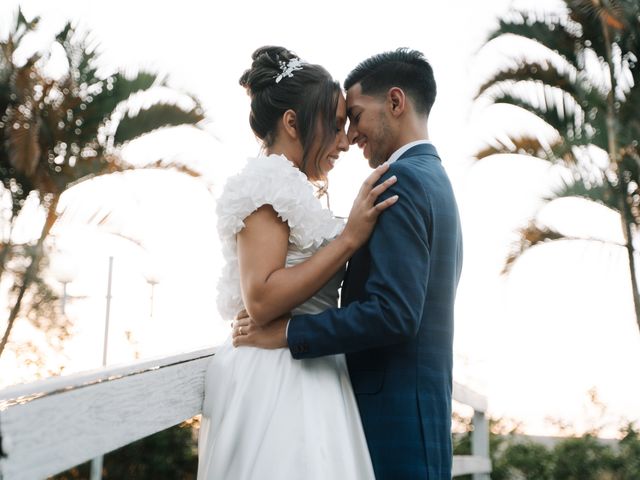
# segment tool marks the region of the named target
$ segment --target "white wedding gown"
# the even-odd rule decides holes
[[[294,360],[288,349],[265,350],[249,347],[234,348],[228,338],[210,362],[205,379],[205,394],[199,440],[198,480],[282,480],[375,479],[344,355],[327,356],[315,359]],[[219,283],[218,306],[222,317],[230,321],[242,307],[235,236],[244,226],[243,220],[261,205],[270,204],[291,229],[286,263],[288,267],[303,261],[340,232],[343,224],[322,207],[305,175],[283,156],[271,155],[249,160],[243,171],[229,180],[218,202],[218,224],[226,265]],[[293,313],[316,313],[336,305],[341,275],[337,275],[309,300],[296,309]]]

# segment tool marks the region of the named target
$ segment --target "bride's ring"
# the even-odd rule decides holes
[[[243,328],[241,325],[238,329],[240,335],[244,335]]]

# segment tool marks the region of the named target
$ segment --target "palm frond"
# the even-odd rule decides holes
[[[201,177],[201,173],[182,163],[163,160],[156,160],[156,161],[140,166],[123,166],[121,171],[123,172],[137,170],[171,170],[194,177]]]
[[[621,103],[619,113],[622,121],[626,121],[638,118],[637,114],[640,108],[640,67],[637,63],[633,62],[633,67],[629,70],[632,77],[633,84],[630,89],[626,92],[623,100]]]
[[[595,1],[591,0],[568,0],[567,3],[572,14],[581,20],[582,25],[586,17],[598,20],[609,27],[618,30],[622,30],[625,26],[626,21],[625,16],[625,4],[631,3],[624,0],[620,2],[616,0]]]
[[[123,217],[127,217],[129,212],[123,211],[122,205],[112,205],[110,206],[103,202],[98,202],[95,204],[76,204],[70,205],[61,210],[57,219],[56,223],[65,225],[78,224],[85,226],[99,227],[100,231],[128,241],[145,250],[146,246],[143,241],[135,236],[122,232]]]
[[[543,145],[539,138],[530,136],[525,136],[515,137],[511,136],[506,139],[501,139],[497,138],[485,147],[477,152],[473,157],[477,160],[481,160],[493,155],[500,154],[519,154],[542,158],[546,158],[547,147]]]
[[[573,139],[582,136],[583,132],[579,129],[583,122],[581,118],[583,113],[580,106],[564,92],[558,91],[558,95],[553,95],[553,90],[540,83],[540,84],[525,81],[516,83],[508,82],[502,82],[493,89],[485,94],[495,104],[509,104],[527,111],[541,119],[558,131],[562,135],[566,135]]]
[[[494,104],[502,103],[512,105],[523,109],[537,116],[551,126],[566,140],[578,144],[591,143],[603,148],[607,148],[606,128],[604,110],[598,107],[603,100],[598,90],[582,91],[587,98],[576,98],[561,89],[551,86],[539,81],[519,80],[521,81],[505,81],[498,83],[484,93],[484,97],[489,99]]]
[[[88,32],[80,34],[69,21],[56,37],[56,41],[61,44],[69,62],[69,70],[73,86],[79,86],[90,87],[100,80],[96,77],[97,67],[97,44],[90,41],[90,36]]]
[[[120,172],[127,166],[118,155],[95,154],[80,158],[74,166],[67,165],[63,165],[61,170],[58,174],[59,179],[64,185],[65,190],[77,184],[95,177],[108,174]]]
[[[627,52],[633,52],[636,56],[640,55],[640,4],[633,0],[618,2],[622,12],[617,16],[624,22],[624,29],[616,31],[615,40],[622,49]]]
[[[505,261],[501,274],[508,275],[517,261],[525,253],[535,247],[539,247],[566,241],[581,241],[594,242],[602,244],[613,244],[611,242],[591,237],[568,236],[553,228],[539,224],[536,220],[532,220],[528,225],[518,230],[519,237],[517,241],[513,243],[512,248]]]
[[[635,29],[635,36],[630,34],[626,46],[627,49],[623,56],[623,75],[628,76],[628,90],[624,92],[624,97],[620,103],[619,114],[620,124],[626,126],[620,133],[622,138],[626,137],[628,139],[622,141],[627,144],[640,140],[640,122],[638,114],[640,110],[640,67],[639,63],[640,57],[640,17],[638,23]]]
[[[604,206],[620,214],[620,191],[606,179],[603,175],[600,181],[596,180],[589,182],[582,179],[571,182],[563,182],[561,186],[553,191],[552,195],[544,199],[550,201],[561,198],[575,197],[585,199]]]
[[[10,39],[13,44],[13,48],[16,49],[26,34],[38,27],[40,20],[39,16],[34,17],[32,20],[28,21],[24,15],[21,7],[19,7],[16,16],[15,24],[12,31],[14,33],[10,34]]]
[[[64,46],[70,42],[71,42],[73,37],[75,33],[75,30],[72,25],[71,22],[67,22],[60,32],[57,33],[55,39],[56,41]]]
[[[516,261],[527,251],[532,248],[547,243],[562,240],[567,240],[566,236],[554,229],[544,226],[539,225],[534,219],[526,226],[518,230],[519,239],[513,245],[506,259],[502,272],[503,275],[509,274]]]
[[[605,2],[595,2],[591,0],[564,0],[569,10],[569,16],[576,24],[581,26],[581,36],[585,44],[598,55],[601,59],[607,59],[607,50],[602,21],[603,18],[607,18],[616,19],[615,15],[612,10],[608,9]]]
[[[503,154],[516,154],[529,156],[541,159],[553,164],[563,164],[567,166],[575,165],[577,160],[573,152],[573,147],[577,145],[565,141],[560,138],[553,143],[543,142],[540,138],[528,135],[520,136],[507,136],[507,138],[496,138],[490,143],[474,155],[475,160],[482,160],[492,155]]]
[[[154,73],[142,71],[137,73],[134,77],[130,78],[121,73],[114,74],[105,80],[106,86],[101,95],[94,96],[94,101],[101,101],[103,97],[109,99],[108,103],[112,105],[111,111],[118,104],[126,100],[132,95],[137,92],[144,91],[150,88],[155,84],[159,82],[159,77]]]
[[[503,68],[495,72],[493,76],[481,85],[475,99],[485,94],[492,88],[505,82],[521,82],[526,81],[552,88],[567,94],[578,104],[583,104],[586,100],[591,105],[604,108],[606,103],[606,94],[597,90],[587,79],[576,70],[570,66],[562,70],[549,62],[526,62],[520,61],[516,65]]]
[[[74,178],[69,177],[65,188],[68,189],[90,180],[107,175],[127,172],[131,171],[150,170],[172,170],[193,177],[201,177],[201,173],[182,163],[160,159],[143,165],[134,165],[126,163],[120,157],[113,155],[109,155],[107,160],[103,159],[94,159],[81,170],[76,166],[73,172]]]
[[[98,128],[105,123],[112,114],[118,105],[127,100],[135,93],[147,90],[155,84],[158,80],[157,75],[149,72],[139,72],[134,78],[128,78],[120,73],[115,74],[101,81],[97,93],[91,97],[91,100],[87,102],[86,109],[84,116],[84,130],[92,135],[97,136]]]
[[[569,63],[577,67],[580,63],[576,53],[576,44],[580,42],[580,37],[576,34],[575,30],[561,23],[561,19],[556,15],[548,14],[547,18],[540,20],[525,12],[518,11],[512,13],[508,19],[504,18],[500,19],[498,28],[491,33],[487,41],[500,37],[500,36],[510,34],[537,41],[551,50],[556,52]],[[544,42],[539,41],[544,38]]]
[[[114,135],[114,144],[118,146],[158,129],[168,127],[183,125],[195,125],[204,119],[204,115],[200,107],[197,105],[190,109],[186,110],[177,105],[169,103],[156,103],[145,109],[141,109],[135,114],[131,116],[128,115],[121,119]]]

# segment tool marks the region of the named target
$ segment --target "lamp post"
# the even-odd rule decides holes
[[[62,283],[63,289],[61,303],[61,307],[63,314],[65,314],[67,298],[67,285],[75,279],[77,267],[76,263],[72,262],[67,249],[59,250],[59,254],[52,258],[51,267],[52,272],[56,279]],[[102,366],[106,368],[108,356],[108,346],[110,323],[113,278],[114,258],[112,255],[108,257],[108,268],[107,285],[105,309],[105,317],[103,341],[103,345]],[[154,294],[155,287],[160,281],[155,262],[148,260],[144,273],[144,277],[151,288],[150,297],[150,318],[153,318],[154,310]],[[90,474],[90,480],[100,480],[102,477],[103,461],[103,456],[99,456],[91,459]]]
[[[112,292],[112,284],[114,256],[109,256],[109,264],[107,284],[105,320],[105,327],[103,341],[103,354],[102,365],[104,368],[107,364],[108,341]],[[90,480],[98,480],[102,479],[103,455],[91,459]]]
[[[104,337],[103,338],[103,359],[102,364],[105,368],[107,364],[108,343],[111,305],[114,256],[109,256],[109,264],[107,284]],[[150,262],[145,270],[144,275],[151,288],[150,299],[150,318],[153,318],[154,289],[160,280],[154,263]],[[90,480],[99,480],[102,478],[103,456],[98,456],[91,460],[91,465]]]
[[[149,260],[145,268],[144,272],[144,276],[146,280],[150,287],[150,302],[149,319],[152,320],[154,313],[154,295],[155,287],[160,281],[160,276],[158,272],[156,264],[153,260]]]
[[[68,296],[67,285],[73,281],[77,274],[77,266],[70,256],[67,252],[62,251],[52,259],[51,265],[51,269],[54,276],[63,286],[63,292],[61,300],[61,308],[63,315],[66,314],[66,304]]]

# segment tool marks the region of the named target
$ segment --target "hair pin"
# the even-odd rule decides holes
[[[300,58],[294,57],[287,62],[283,61],[279,62],[282,72],[275,77],[275,82],[278,83],[285,77],[293,77],[293,72],[295,71],[302,70],[304,62]]]

